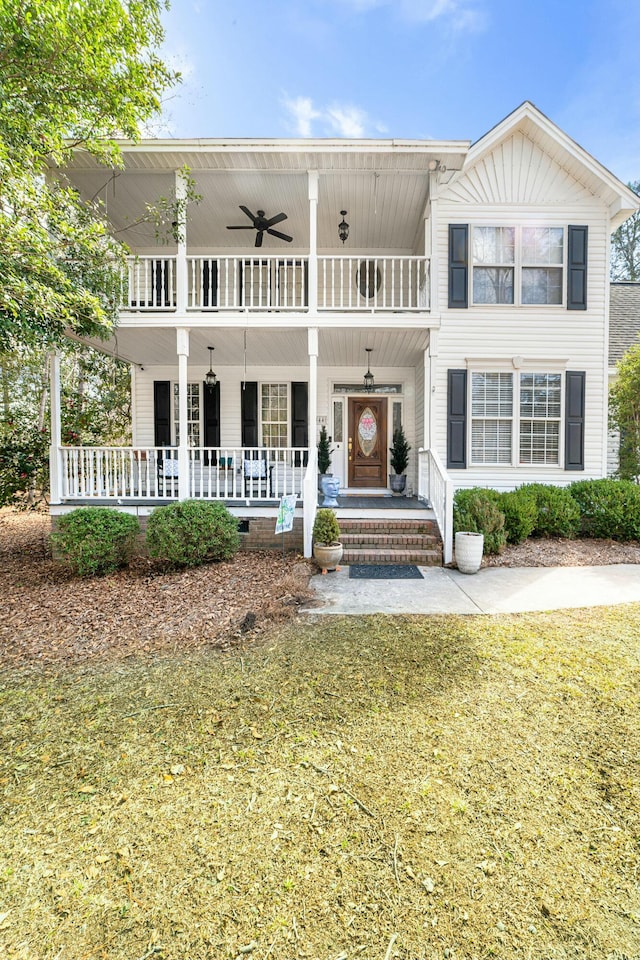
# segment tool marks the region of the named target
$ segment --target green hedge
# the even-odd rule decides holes
[[[557,537],[574,538],[578,535],[580,527],[580,515],[578,505],[569,492],[567,488],[538,483],[530,483],[518,488],[520,495],[530,496],[534,499],[537,510],[537,516],[534,528],[531,533],[532,536],[552,538]]]
[[[568,486],[568,491],[577,504],[580,512],[580,528],[582,536],[597,538],[607,538],[624,541],[640,539],[640,487],[631,481],[621,480],[602,479],[578,481]]]
[[[459,489],[454,496],[453,520],[454,532],[466,531],[484,534],[484,554],[498,554],[503,550],[506,543],[505,516],[498,505],[499,493],[494,490],[482,488],[472,488],[467,490]]]
[[[172,566],[183,567],[196,566],[209,561],[230,560],[238,550],[240,542],[237,519],[221,503],[195,500],[186,500],[157,508],[149,517],[146,534],[147,547],[151,556],[163,560]]]
[[[110,573],[127,564],[133,551],[135,540],[140,528],[137,518],[110,508],[84,507],[61,516],[57,519],[56,530],[51,536],[53,547],[79,576],[89,576]]]
[[[519,489],[506,492],[500,494],[497,502],[505,517],[505,527],[508,544],[517,544],[528,538],[536,527],[538,511],[535,497],[525,490]]]

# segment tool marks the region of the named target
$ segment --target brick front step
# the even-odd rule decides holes
[[[429,519],[420,520],[366,519],[339,519],[341,531],[341,541],[344,547],[343,563],[402,564],[442,565],[442,544],[436,522]]]
[[[375,549],[412,546],[427,549],[436,549],[440,544],[440,539],[432,534],[408,533],[404,534],[400,532],[392,533],[374,533],[366,531],[341,532],[341,541],[345,547],[354,548],[368,548]]]
[[[342,564],[376,564],[380,565],[395,564],[417,564],[425,566],[442,565],[442,550],[398,549],[345,549],[343,553]]]

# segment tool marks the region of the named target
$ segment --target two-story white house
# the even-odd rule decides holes
[[[110,221],[133,248],[117,332],[110,343],[97,345],[132,363],[133,446],[126,449],[73,448],[60,443],[59,378],[55,361],[52,370],[51,512],[55,514],[86,502],[112,503],[142,515],[171,498],[202,497],[224,500],[241,518],[275,517],[280,496],[298,494],[298,537],[308,555],[317,500],[316,441],[322,423],[331,437],[333,474],[340,480],[342,506],[367,493],[381,509],[397,507],[388,494],[389,450],[394,429],[402,424],[412,448],[405,507],[428,505],[434,510],[449,560],[451,547],[451,499],[454,488],[480,485],[506,489],[531,481],[566,484],[577,478],[607,475],[607,377],[610,235],[638,206],[637,196],[527,101],[478,141],[330,140],[169,140],[122,144],[125,169],[111,172],[80,150],[64,173],[85,198],[103,196]],[[149,202],[184,190],[183,167],[188,166],[202,200],[190,205],[176,244],[157,244],[151,225],[137,222]]]

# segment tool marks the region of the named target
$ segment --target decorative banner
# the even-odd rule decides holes
[[[294,514],[297,498],[296,494],[281,497],[277,518],[275,530],[275,534],[291,531],[293,527]]]
[[[358,429],[359,445],[362,452],[365,457],[369,457],[373,452],[376,445],[377,425],[375,416],[370,407],[366,407],[359,418]]]

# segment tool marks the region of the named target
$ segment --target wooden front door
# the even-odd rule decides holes
[[[349,399],[349,432],[348,436],[349,468],[348,482],[350,487],[373,487],[378,488],[387,486],[387,398]]]

